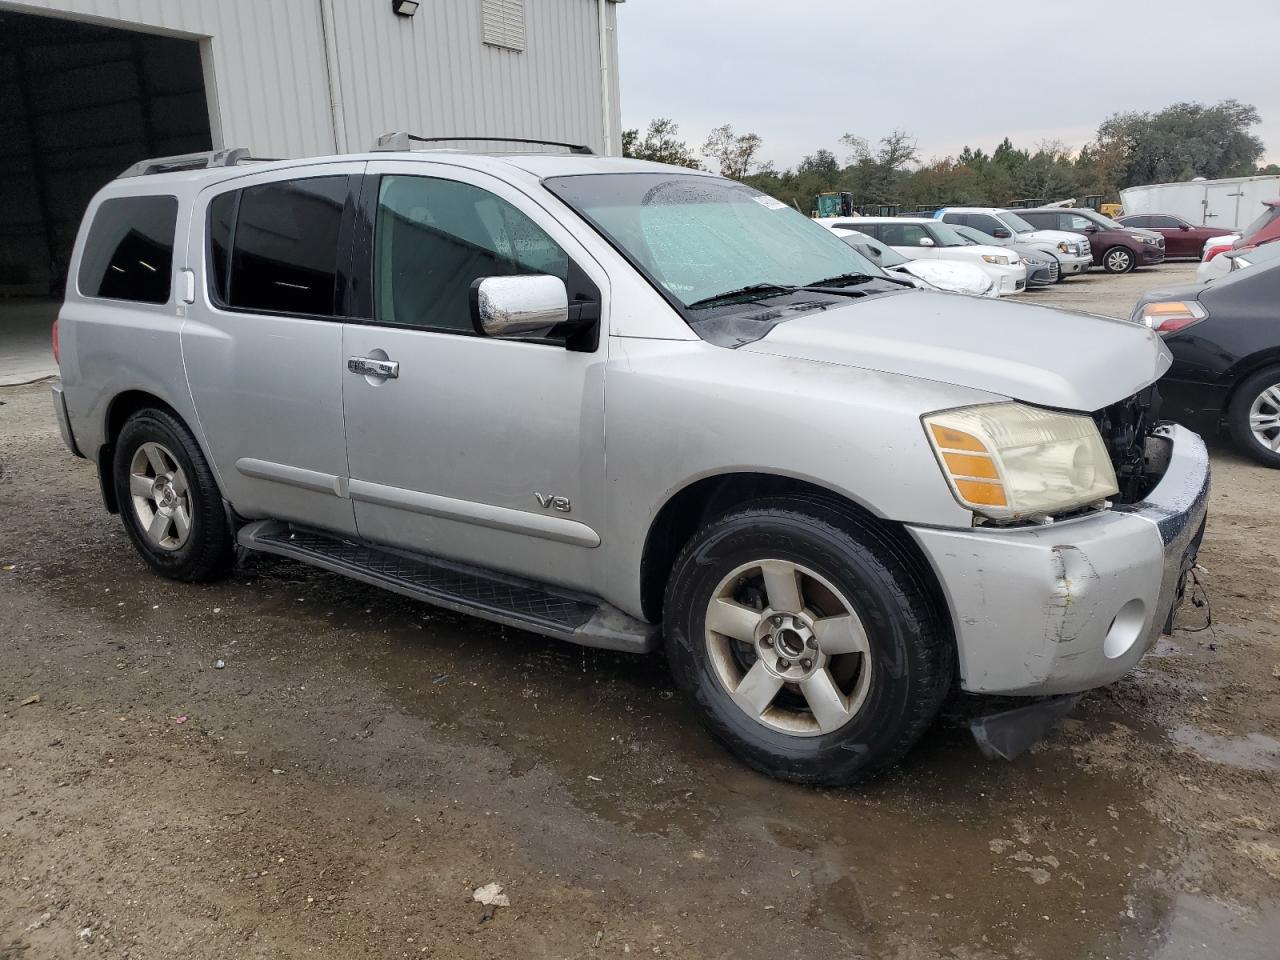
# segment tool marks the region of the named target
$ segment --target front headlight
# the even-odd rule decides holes
[[[986,262],[992,264],[1005,265],[1009,265],[1009,257],[997,255],[982,255],[982,259]]]
[[[938,460],[957,500],[975,513],[996,520],[1014,520],[1049,515],[1105,499],[1119,492],[1114,470],[1096,425],[1090,416],[1055,412],[1012,402],[945,410],[921,418]]]
[[[1073,245],[1066,243],[1068,242],[1063,241],[1058,244],[1058,250],[1063,253],[1074,252],[1072,249]]]

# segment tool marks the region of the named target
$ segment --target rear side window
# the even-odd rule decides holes
[[[108,199],[99,206],[89,231],[78,275],[79,291],[85,296],[158,304],[165,304],[170,299],[172,265],[178,202],[175,196],[139,196]]]
[[[211,289],[216,299],[234,309],[315,316],[335,316],[338,285],[338,243],[347,192],[346,175],[310,178],[258,185],[215,198],[210,207],[209,228]]]

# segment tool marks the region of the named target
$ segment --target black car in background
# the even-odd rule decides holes
[[[1215,281],[1150,290],[1137,304],[1130,319],[1148,324],[1160,334],[1173,355],[1173,364],[1158,386],[1163,403],[1160,414],[1209,436],[1225,428],[1241,451],[1267,466],[1280,469],[1280,262],[1237,270]]]

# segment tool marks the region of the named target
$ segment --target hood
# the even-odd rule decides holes
[[[1157,380],[1170,366],[1171,356],[1157,334],[1144,326],[1126,321],[1032,305],[915,291],[892,297],[869,298],[824,312],[797,317],[774,327],[764,338],[740,349],[755,352],[862,368],[964,386],[1039,405],[1085,412],[1095,411],[1135,393]]]
[[[898,268],[938,288],[950,292],[980,295],[990,289],[993,283],[990,277],[975,265],[957,261],[929,260],[912,260]]]

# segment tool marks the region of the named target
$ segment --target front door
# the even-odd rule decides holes
[[[342,404],[342,271],[349,258],[344,227],[355,207],[350,193],[359,186],[363,163],[342,162],[226,181],[202,195],[193,214],[187,265],[197,276],[197,292],[181,334],[184,363],[202,434],[217,470],[224,494],[242,516],[284,519],[354,534],[354,511],[345,493],[347,470]]]
[[[359,533],[367,539],[589,591],[597,583],[599,534],[604,526],[604,375],[608,336],[591,352],[569,351],[563,343],[506,341],[476,335],[469,306],[473,282],[490,275],[547,274],[591,284],[602,300],[607,325],[607,282],[602,270],[561,224],[520,191],[488,175],[448,165],[388,161],[370,164],[361,205],[372,231],[364,270],[368,321],[344,326],[343,357],[395,364],[380,369],[394,376],[348,372],[342,382],[351,491]]]

